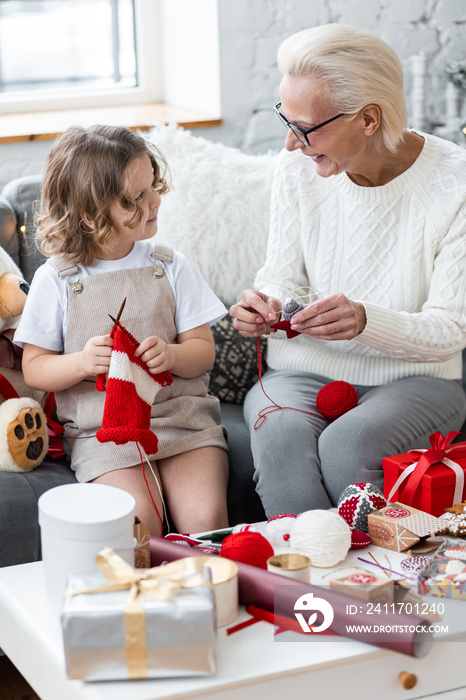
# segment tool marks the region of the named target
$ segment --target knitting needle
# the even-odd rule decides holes
[[[371,552],[368,552],[369,556],[371,556],[376,565],[382,568],[383,568],[376,559]],[[390,573],[389,575],[385,569],[384,568],[384,573],[385,573],[387,577],[391,579]]]
[[[229,528],[225,530],[217,531],[213,532],[207,535],[201,535],[197,538],[200,540],[208,540],[212,542],[223,542],[224,539],[233,532],[233,528]]]
[[[125,297],[121,305],[118,313],[116,319],[114,319],[109,313],[109,316],[114,323],[114,329],[117,326],[122,314],[127,298],[128,297]]]
[[[365,559],[358,557],[358,560],[365,562],[365,563],[373,565],[378,567],[385,571],[385,569],[389,570],[388,568]],[[392,570],[391,569],[391,573],[402,577],[403,578],[409,578],[413,580],[417,580],[417,577],[410,576],[406,574],[402,574],[396,571]]]

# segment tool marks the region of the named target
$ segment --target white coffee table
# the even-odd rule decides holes
[[[218,643],[218,672],[211,677],[142,681],[88,683],[67,679],[59,618],[47,611],[42,562],[36,562],[0,569],[0,646],[34,689],[42,700],[149,700],[199,698],[209,700],[256,699],[279,700],[310,698],[317,700],[344,697],[348,700],[435,698],[446,700],[466,700],[466,627],[464,623],[466,612],[466,601],[445,601],[446,609],[444,619],[449,625],[448,639],[435,642],[429,654],[423,660],[339,637],[309,639],[304,635],[286,632],[274,638],[272,624],[259,622],[229,636],[224,628],[219,629]],[[415,674],[418,681],[412,690],[403,689],[398,677],[401,672]],[[358,555],[367,557],[368,549],[350,553],[344,565],[356,564]],[[387,551],[372,546],[378,561]],[[392,568],[404,555],[392,554]],[[240,619],[250,617],[242,609]]]

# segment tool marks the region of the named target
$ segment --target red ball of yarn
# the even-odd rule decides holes
[[[323,417],[329,420],[334,420],[353,408],[358,404],[358,396],[356,390],[350,383],[343,381],[332,381],[321,388],[318,393],[316,399],[316,405],[317,409]]]
[[[229,559],[261,568],[267,569],[267,559],[275,554],[271,545],[266,538],[258,532],[244,531],[238,533],[234,533],[225,538],[222,543],[220,554],[221,556]]]

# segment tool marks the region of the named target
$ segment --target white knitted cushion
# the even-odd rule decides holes
[[[227,306],[238,300],[242,291],[252,286],[255,275],[265,258],[269,223],[271,183],[276,154],[248,155],[236,149],[206,140],[174,125],[165,126],[161,125],[154,128],[147,136],[166,156],[172,176],[173,190],[163,197],[159,218],[158,241],[168,243],[185,254],[199,269],[212,288]]]

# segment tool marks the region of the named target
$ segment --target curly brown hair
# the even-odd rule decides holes
[[[144,155],[148,156],[152,164],[154,176],[153,185],[162,195],[169,190],[166,161],[156,147],[141,136],[124,127],[96,125],[86,128],[75,126],[68,128],[54,143],[51,149],[42,186],[40,207],[38,212],[36,238],[40,249],[46,255],[63,254],[69,262],[91,265],[115,235],[115,229],[110,214],[110,207],[116,200],[131,214],[125,225],[134,228],[142,221],[142,209],[129,195],[129,183],[126,176],[128,166],[136,159]],[[94,223],[92,228],[85,224],[83,216]]]

